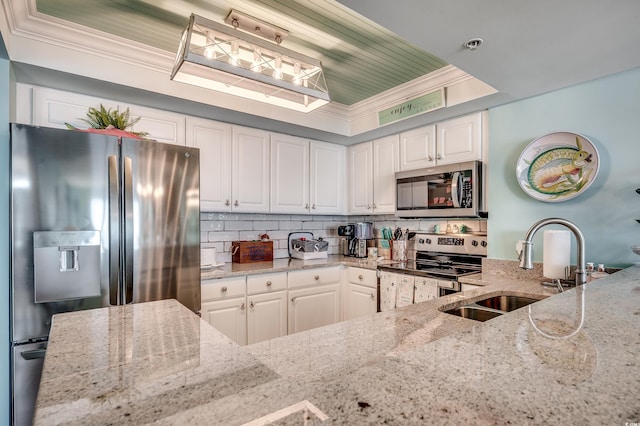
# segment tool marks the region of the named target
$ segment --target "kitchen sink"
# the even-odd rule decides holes
[[[496,317],[502,315],[502,313],[490,310],[485,309],[481,309],[470,306],[464,306],[455,308],[445,311],[444,312],[462,317],[479,321],[486,321]]]
[[[485,307],[507,312],[515,310],[538,301],[540,299],[535,299],[527,297],[507,295],[500,295],[481,300],[475,302],[475,304]]]
[[[500,295],[485,298],[468,304],[442,311],[446,313],[478,321],[487,321],[504,314],[529,305],[540,300],[530,297],[510,295]]]

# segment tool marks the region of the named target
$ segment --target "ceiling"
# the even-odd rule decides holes
[[[384,0],[64,0],[0,0],[5,17],[0,17],[0,26],[10,59],[15,63],[23,63],[145,91],[189,100],[197,105],[212,105],[267,120],[275,120],[357,141],[439,120],[541,94],[640,66],[640,2],[633,0],[606,2],[599,0],[511,0],[406,0],[395,2]],[[291,33],[281,45],[322,60],[333,103],[308,114],[280,112],[276,108],[231,101],[219,95],[211,96],[168,80],[179,37],[192,12],[220,23],[232,8],[284,28]],[[432,81],[453,70],[476,79],[492,87],[493,93],[381,128],[375,119],[378,111],[411,98]],[[475,52],[464,48],[463,42],[478,36],[485,41]],[[615,94],[605,94],[603,101],[615,101]]]
[[[399,37],[390,31],[368,20],[337,2],[330,0],[265,0],[261,1],[241,0],[232,1],[216,0],[188,0],[166,1],[142,0],[114,1],[94,0],[36,0],[38,12],[171,52],[176,53],[181,34],[187,25],[191,12],[222,24],[232,8],[289,31],[281,46],[321,60],[324,70],[332,101],[349,106],[448,65],[443,61]]]

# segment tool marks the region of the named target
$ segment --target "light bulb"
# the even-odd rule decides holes
[[[253,61],[251,66],[251,70],[258,73],[261,72],[262,67],[261,66],[262,57],[261,56],[259,48],[255,48],[253,54]]]
[[[239,45],[237,40],[235,40],[231,42],[231,48],[230,61],[231,65],[238,66],[239,62]]]
[[[282,61],[281,57],[276,57],[275,60],[274,78],[281,80],[283,77],[282,65]]]
[[[294,70],[293,83],[297,85],[300,85],[301,83],[300,70],[300,64],[296,62],[295,64],[294,62]]]

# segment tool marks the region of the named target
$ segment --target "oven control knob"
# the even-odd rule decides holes
[[[476,247],[478,246],[478,242],[477,240],[473,240],[471,244],[472,244],[472,246]]]
[[[482,247],[486,247],[487,245],[487,241],[483,241],[485,240],[481,241],[481,245]]]
[[[422,238],[421,238],[417,241],[421,244],[424,244],[425,242],[426,241]]]
[[[430,244],[432,243],[431,239],[428,238],[425,240],[426,244]]]

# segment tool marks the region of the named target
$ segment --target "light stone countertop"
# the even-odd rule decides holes
[[[278,424],[301,424],[304,408],[310,424],[621,424],[640,421],[640,369],[638,363],[640,352],[640,266],[634,266],[559,295],[527,275],[516,278],[492,270],[474,278],[486,286],[403,308],[299,333],[241,348],[173,300],[55,315],[37,405],[35,424],[202,424],[241,425],[268,416]],[[483,323],[443,313],[438,309],[480,299],[483,295],[507,293],[549,298]]]
[[[332,255],[324,259],[300,260],[302,259],[284,258],[276,259],[266,262],[240,263],[226,263],[219,267],[208,270],[201,270],[201,276],[202,280],[214,279],[257,274],[279,272],[285,272],[294,270],[342,265],[359,267],[369,269],[377,269],[378,265],[382,265],[392,263],[392,261],[384,260],[380,262],[366,258],[359,258],[336,255]]]

